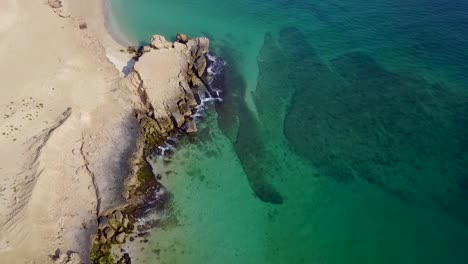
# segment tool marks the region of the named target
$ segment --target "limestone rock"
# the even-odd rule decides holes
[[[159,35],[155,35],[151,40],[151,46],[156,49],[167,49],[172,48],[173,44],[172,43],[167,41],[163,36]]]
[[[104,232],[105,236],[108,241],[111,241],[113,236],[115,235],[115,231],[111,228],[110,227],[106,227],[104,230]]]
[[[172,112],[172,117],[174,124],[177,128],[179,128],[184,124],[185,120],[184,116],[178,112],[174,112],[173,114]]]
[[[124,233],[119,233],[115,238],[117,242],[117,243],[121,244],[125,242],[125,240],[126,234]]]
[[[192,120],[188,122],[187,123],[186,128],[186,132],[189,133],[196,133],[197,131],[196,123]]]
[[[176,36],[177,43],[178,42],[183,43],[183,44],[187,43],[189,39],[187,35],[180,33],[179,32]]]
[[[98,229],[102,230],[103,229],[107,226],[108,222],[109,222],[107,217],[105,216],[100,216],[98,219]]]

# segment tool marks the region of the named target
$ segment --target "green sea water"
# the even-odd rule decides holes
[[[135,259],[136,263],[462,263],[468,263],[468,37],[468,4],[462,1],[411,0],[407,1],[277,0],[265,1],[109,0],[111,13],[122,32],[135,42],[146,43],[156,32],[174,40],[175,33],[182,32],[192,36],[208,36],[211,41],[212,53],[227,63],[211,84],[222,91],[223,102],[207,103],[198,121],[199,133],[194,138],[180,137],[175,153],[163,160],[155,158],[154,165],[171,197],[158,227],[154,228],[142,255]]]

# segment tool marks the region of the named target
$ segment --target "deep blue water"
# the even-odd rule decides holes
[[[182,139],[170,163],[155,160],[155,169],[163,175],[163,183],[172,194],[170,206],[163,214],[162,227],[153,230],[152,238],[138,261],[153,263],[466,263],[468,259],[468,54],[468,1],[400,1],[284,0],[264,1],[110,0],[112,13],[122,32],[135,42],[146,43],[153,34],[162,34],[173,40],[178,31],[194,36],[208,36],[211,41],[212,53],[227,63],[211,85],[222,90],[223,102],[207,106],[204,117],[198,120],[200,130],[196,139]]]

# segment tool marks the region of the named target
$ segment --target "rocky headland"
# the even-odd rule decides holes
[[[133,168],[133,177],[130,177],[127,186],[127,203],[101,212],[98,216],[97,221],[98,227],[91,252],[91,263],[113,263],[120,252],[111,246],[132,242],[135,236],[142,236],[142,230],[135,230],[135,220],[164,203],[167,198],[165,191],[152,171],[147,159],[169,136],[179,130],[189,134],[197,132],[196,125],[192,117],[200,101],[196,90],[202,82],[207,68],[207,55],[209,48],[209,40],[205,38],[197,38],[189,39],[186,35],[178,34],[175,42],[169,42],[163,36],[155,35],[151,40],[151,45],[127,50],[134,50],[136,62],[133,69],[121,82],[121,88],[127,90],[129,97],[133,103],[134,115],[139,125],[141,135],[136,143],[137,148]],[[116,262],[121,263],[131,263],[129,254],[125,253]]]

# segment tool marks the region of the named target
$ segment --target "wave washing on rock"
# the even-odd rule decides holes
[[[194,107],[192,115],[189,116],[189,118],[195,121],[199,121],[203,116],[203,112],[207,110],[211,103],[216,102],[222,102],[223,100],[221,96],[222,92],[222,87],[218,87],[213,85],[215,79],[219,77],[223,70],[223,67],[227,64],[222,59],[214,55],[207,53],[207,64],[206,73],[203,77],[205,80],[206,84],[210,89],[212,93],[209,92],[207,87],[205,86],[197,92],[196,96],[198,96],[199,100],[199,104]],[[156,148],[153,154],[158,158],[163,158],[167,155],[172,154],[175,150],[178,142],[178,138],[185,135],[187,131],[183,130],[175,131],[175,135],[169,137],[162,143]]]

